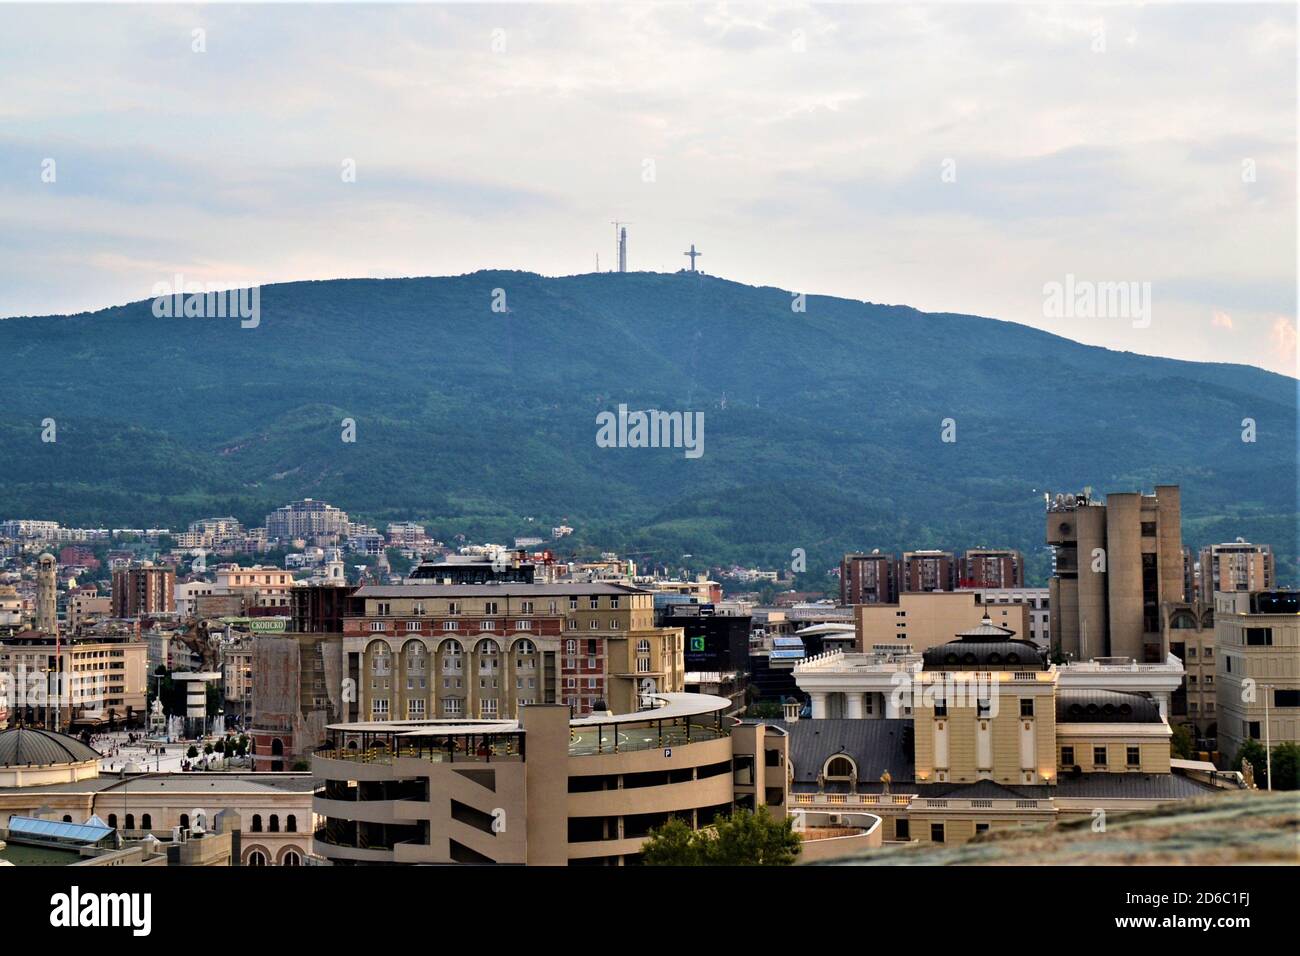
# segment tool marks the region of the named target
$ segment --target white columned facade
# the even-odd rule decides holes
[[[850,691],[845,693],[846,708],[845,717],[852,719],[862,719],[864,715],[862,696],[861,692],[854,692]]]
[[[827,716],[827,694],[824,692],[813,692],[810,694],[811,700],[812,719],[825,719]]]

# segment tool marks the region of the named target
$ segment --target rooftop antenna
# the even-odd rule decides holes
[[[695,259],[703,254],[696,251],[694,244],[692,243],[689,251],[682,254],[689,257],[691,261],[689,272],[696,272]]]

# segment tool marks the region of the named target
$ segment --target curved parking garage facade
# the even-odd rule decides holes
[[[571,720],[565,705],[534,704],[522,707],[519,721],[405,721],[333,725],[330,742],[313,756],[313,773],[318,783],[313,808],[320,821],[313,840],[315,853],[337,864],[396,863],[484,863],[550,865],[635,863],[648,832],[675,815],[701,828],[736,807],[763,803],[778,816],[785,815],[786,735],[772,728],[737,726],[725,714],[732,704],[724,698],[690,694],[656,695],[653,709],[615,716],[594,716]]]

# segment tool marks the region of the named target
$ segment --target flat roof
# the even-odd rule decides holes
[[[419,581],[400,585],[366,585],[357,589],[353,596],[363,598],[393,598],[431,596],[469,597],[480,596],[494,596],[510,592],[539,596],[559,596],[605,594],[613,595],[636,594],[650,594],[654,592],[631,586],[607,582],[595,582],[579,584],[531,584],[520,582],[503,582],[480,584],[441,584],[434,582]]]
[[[482,721],[446,719],[363,722],[329,724],[328,729],[341,732],[364,733],[388,733],[403,736],[447,736],[522,733],[523,729],[518,720]],[[729,699],[713,695],[682,693],[652,694],[653,699],[664,702],[659,707],[617,715],[597,715],[571,719],[570,727],[580,727],[665,720],[710,714],[731,709],[734,705]]]

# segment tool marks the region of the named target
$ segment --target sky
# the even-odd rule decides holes
[[[629,222],[629,269],[676,271],[694,242],[703,271],[750,284],[1007,319],[1108,348],[1194,360],[1244,363],[1296,376],[1297,15],[1294,5],[1026,5],[537,3],[524,5],[0,6],[0,316],[78,312],[148,298],[161,281],[231,284],[363,276],[452,275],[496,267],[568,276],[614,265],[614,219]],[[1132,293],[1128,302],[1089,293],[1118,283]]]

